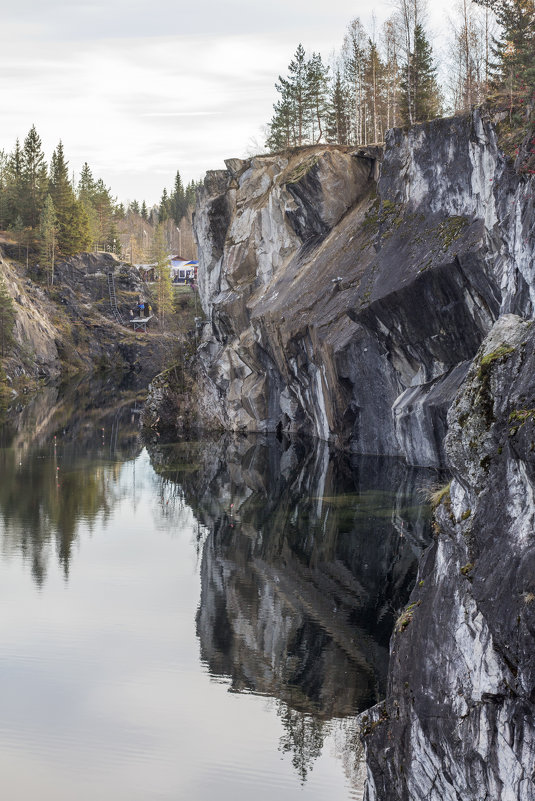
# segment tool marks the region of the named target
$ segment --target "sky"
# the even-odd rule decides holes
[[[274,85],[279,75],[283,75],[300,41],[308,53],[319,51],[327,62],[334,51],[340,48],[349,21],[358,15],[368,27],[375,12],[378,27],[393,11],[389,0],[268,0],[247,2],[207,0],[111,0],[104,2],[64,0],[0,0],[0,149],[11,151],[17,137],[22,141],[34,123],[48,159],[61,138],[71,171],[77,175],[86,160],[97,178],[102,178],[121,202],[145,199],[149,206],[159,201],[164,186],[171,190],[177,169],[185,183],[202,178],[207,169],[223,169],[225,158],[247,156],[262,150],[265,124],[269,122],[277,95]],[[435,30],[440,30],[439,0],[430,0],[430,21]]]

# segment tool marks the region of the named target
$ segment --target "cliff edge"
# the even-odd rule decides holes
[[[533,314],[533,240],[528,235],[533,218],[533,196],[529,176],[519,176],[500,150],[490,115],[478,109],[473,114],[390,131],[384,148],[314,147],[246,160],[228,160],[226,170],[207,174],[194,219],[199,250],[201,299],[205,315],[200,360],[200,413],[207,425],[228,430],[311,434],[355,453],[402,456],[411,464],[439,466],[445,463],[444,444],[447,411],[478,347],[501,313]]]

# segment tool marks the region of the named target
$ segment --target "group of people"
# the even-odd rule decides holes
[[[149,303],[141,299],[135,308],[130,310],[130,318],[134,319],[135,315],[140,318],[146,318],[151,316],[151,307]]]

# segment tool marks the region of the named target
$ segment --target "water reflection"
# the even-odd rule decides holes
[[[264,694],[278,699],[278,713],[284,728],[279,750],[289,754],[303,783],[322,748],[326,721],[354,715],[384,697],[390,636],[394,621],[412,586],[419,556],[430,540],[428,513],[418,500],[417,491],[432,479],[428,470],[409,469],[396,460],[344,456],[332,453],[326,443],[279,440],[275,437],[241,437],[201,446],[189,443],[151,449],[153,463],[168,484],[179,488],[208,533],[202,545],[201,572],[201,598],[196,622],[202,658],[213,677],[228,677],[231,691]],[[345,738],[358,740],[353,728]],[[356,771],[355,765],[347,765],[348,773]]]
[[[143,396],[135,383],[135,378],[126,376],[121,385],[114,379],[104,377],[75,382],[66,386],[44,388],[35,399],[18,413],[9,415],[0,427],[0,509],[3,525],[3,553],[20,550],[30,562],[35,580],[41,585],[45,577],[48,558],[54,549],[67,577],[73,544],[80,520],[94,522],[98,514],[106,519],[120,496],[117,484],[121,462],[139,456],[141,448],[137,410]]]
[[[152,441],[143,452],[137,413],[141,397],[137,385],[96,379],[61,389],[49,388],[0,429],[0,528],[3,548],[2,581],[17,615],[6,616],[0,638],[0,678],[8,689],[0,706],[0,750],[21,762],[33,748],[47,768],[48,799],[92,799],[98,795],[89,784],[81,795],[79,778],[85,764],[105,770],[112,762],[119,774],[100,795],[137,801],[152,797],[182,797],[234,799],[277,797],[291,801],[303,787],[309,800],[360,798],[363,776],[356,714],[384,695],[390,633],[398,609],[403,606],[414,578],[417,560],[429,537],[428,520],[415,491],[436,477],[428,471],[405,468],[399,461],[350,457],[332,453],[326,444],[264,437],[243,437],[165,445]],[[72,784],[56,795],[53,789],[64,775],[65,732],[74,734]],[[29,563],[39,592],[31,592],[21,579]],[[49,723],[51,686],[58,701],[53,711],[56,729]],[[18,790],[19,774],[7,784]],[[31,692],[32,704],[17,703]],[[23,553],[25,566],[10,557]],[[57,576],[56,560],[68,582]]]

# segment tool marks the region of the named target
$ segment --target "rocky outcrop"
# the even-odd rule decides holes
[[[199,408],[204,420],[234,431],[308,433],[357,453],[402,455],[410,464],[443,465],[447,410],[481,342],[501,312],[532,314],[534,298],[533,192],[528,175],[518,175],[500,151],[490,115],[478,110],[473,114],[388,132],[384,153],[377,148],[361,149],[319,146],[281,154],[227,162],[227,170],[209,174],[200,195],[195,221],[200,263],[200,291],[206,318],[201,351],[203,383]]]
[[[450,411],[446,448],[454,478],[436,512],[436,540],[421,562],[416,588],[397,624],[393,641],[386,702],[371,710],[364,718],[368,766],[367,801],[488,801],[532,801],[535,797],[535,458],[535,334],[532,323],[510,314],[501,318],[485,340]]]
[[[14,394],[22,388],[34,386],[38,380],[57,380],[62,374],[77,372],[84,373],[111,368],[120,372],[132,370],[144,372],[146,384],[161,368],[167,353],[174,344],[171,337],[154,332],[136,334],[115,320],[110,307],[107,273],[114,273],[117,299],[124,318],[128,320],[128,309],[136,302],[142,287],[134,271],[121,263],[110,253],[82,253],[56,265],[54,286],[36,283],[24,268],[0,255],[0,271],[12,300],[15,313],[14,342],[5,357],[5,373]]]

